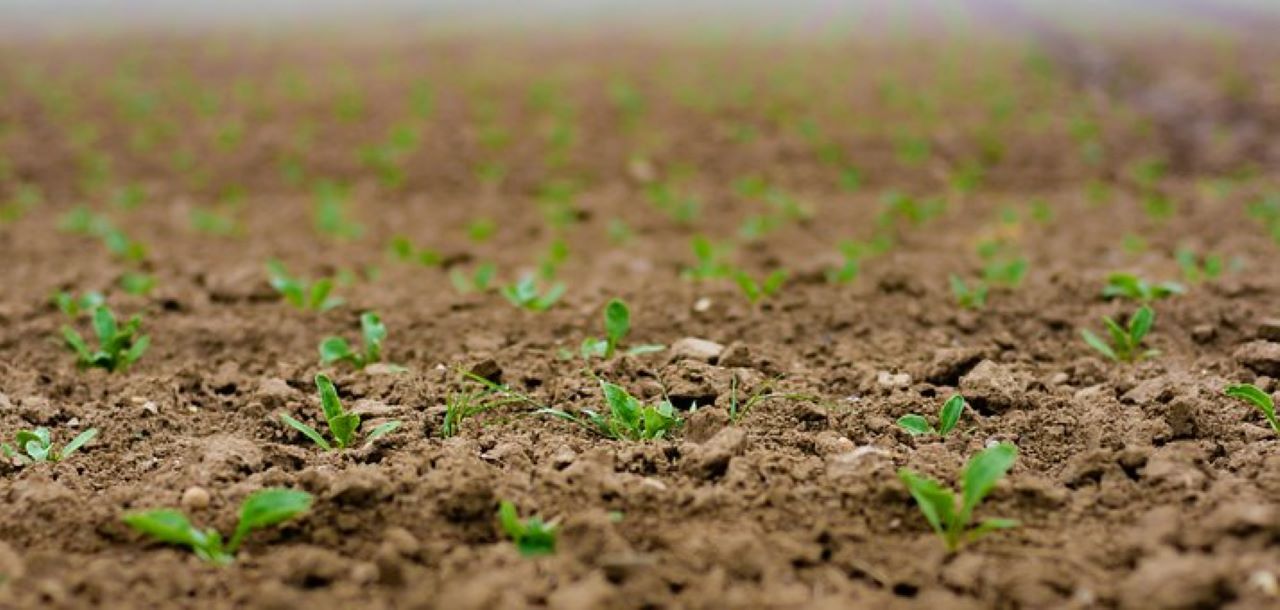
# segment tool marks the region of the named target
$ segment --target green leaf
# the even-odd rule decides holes
[[[627,334],[630,328],[630,314],[627,305],[619,299],[615,298],[609,301],[604,311],[604,323],[607,339],[607,345],[604,357],[608,358],[612,357],[617,345]]]
[[[326,451],[332,448],[330,444],[317,430],[287,414],[280,414],[281,420],[286,424],[302,433],[316,444]]]
[[[330,422],[344,413],[342,405],[340,401],[335,387],[332,381],[328,376],[321,373],[316,375],[314,379],[316,385],[320,396],[322,409],[326,421]]]
[[[977,527],[970,530],[966,536],[967,540],[972,541],[976,540],[994,531],[1006,529],[1011,529],[1020,526],[1020,521],[1012,519],[993,518],[982,521]]]
[[[945,537],[951,525],[956,519],[954,494],[936,482],[906,469],[900,469],[897,474],[906,486],[933,530],[939,535]],[[950,549],[952,543],[948,539],[948,545]]]
[[[349,360],[354,362],[355,358],[355,354],[353,354],[347,341],[343,338],[334,336],[325,338],[318,347],[322,363],[331,364],[335,362]]]
[[[365,364],[381,361],[381,346],[387,335],[387,330],[377,314],[370,312],[365,312],[360,318],[365,350]]]
[[[924,417],[917,414],[909,414],[903,416],[897,420],[897,425],[913,435],[922,435],[932,433],[934,430]]]
[[[1091,347],[1102,354],[1110,360],[1117,361],[1118,357],[1113,349],[1094,333],[1086,329],[1082,329],[1081,334],[1085,342]]]
[[[610,408],[611,419],[618,421],[629,430],[637,430],[639,426],[639,401],[633,397],[624,388],[601,380],[601,386],[606,402]]]
[[[277,524],[292,518],[309,510],[312,502],[311,494],[297,490],[278,488],[269,488],[256,491],[249,496],[241,506],[240,517],[236,530],[227,547],[229,553],[235,552],[247,534],[254,530]]]
[[[95,307],[93,318],[93,325],[97,336],[101,342],[108,342],[115,338],[117,331],[117,322],[113,313],[106,306]]]
[[[58,456],[58,460],[64,459],[77,451],[96,436],[100,432],[95,428],[91,428],[82,432],[74,438],[61,449]]]
[[[938,431],[940,435],[945,435],[951,432],[957,424],[965,406],[965,400],[961,395],[957,394],[948,399],[941,410]]]
[[[156,509],[125,514],[122,519],[127,525],[159,541],[171,544],[184,545],[194,549],[205,546],[208,542],[208,538],[205,533],[194,527],[183,513],[172,509]]]
[[[1250,384],[1231,385],[1224,391],[1227,396],[1245,400],[1251,403],[1262,412],[1270,425],[1276,433],[1280,435],[1280,418],[1278,418],[1272,397],[1257,387]]]
[[[392,420],[379,425],[372,429],[366,436],[365,447],[372,445],[378,439],[397,429],[403,423],[398,420]]]
[[[82,336],[76,331],[70,327],[65,325],[60,328],[65,342],[76,352],[79,361],[83,364],[91,360],[92,355]]]
[[[516,508],[512,502],[505,500],[500,503],[498,515],[500,524],[506,534],[514,540],[518,540],[524,534],[524,527],[519,518]]]
[[[1128,334],[1131,345],[1136,347],[1149,332],[1154,322],[1154,312],[1150,307],[1144,305],[1133,315],[1129,322]]]
[[[1003,442],[977,453],[969,462],[965,469],[962,479],[962,509],[960,515],[962,521],[967,522],[973,510],[1006,474],[1012,468],[1017,456],[1017,449],[1012,443]]]
[[[333,283],[331,279],[327,278],[322,278],[314,282],[311,287],[308,303],[309,308],[323,311],[329,309],[337,305],[327,306],[335,301],[328,299],[333,287]]]
[[[116,370],[122,370],[133,364],[145,353],[149,346],[150,340],[149,336],[144,335],[136,340],[126,352],[122,356]]]

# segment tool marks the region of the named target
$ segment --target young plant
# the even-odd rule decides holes
[[[583,410],[584,416],[576,416],[563,410],[552,408],[541,408],[534,412],[560,418],[580,425],[610,439],[635,441],[661,439],[678,428],[683,422],[672,404],[666,399],[654,405],[644,405],[620,386],[600,380],[602,392],[609,409],[606,413],[601,413],[588,409]]]
[[[450,282],[459,293],[466,294],[474,292],[485,292],[489,289],[496,274],[496,266],[492,263],[482,263],[477,265],[470,275],[464,273],[458,269],[452,269],[449,274]]]
[[[984,264],[982,270],[983,281],[990,285],[1002,286],[1010,288],[1015,288],[1020,285],[1028,270],[1028,261],[1024,258],[1017,258],[1012,260],[991,260]]]
[[[344,302],[341,298],[331,296],[334,281],[330,278],[324,278],[311,282],[304,279],[291,276],[280,261],[271,260],[267,264],[267,269],[270,285],[291,305],[300,310],[327,311],[339,306]]]
[[[538,312],[546,311],[556,303],[566,291],[563,283],[555,283],[544,292],[540,291],[537,280],[532,276],[525,276],[516,282],[502,287],[501,292],[506,299],[517,307],[531,311]]]
[[[1105,299],[1124,298],[1146,303],[1184,293],[1185,289],[1181,284],[1169,281],[1154,284],[1133,274],[1125,273],[1114,273],[1108,276],[1107,284],[1101,292]]]
[[[364,232],[364,226],[348,218],[347,201],[347,192],[345,188],[331,182],[326,181],[318,184],[315,189],[314,222],[316,230],[323,235],[340,240],[351,240],[359,238]]]
[[[55,448],[52,444],[49,430],[44,427],[38,427],[33,430],[21,430],[16,434],[15,441],[17,448],[5,443],[0,443],[0,451],[4,456],[18,461],[23,464],[27,464],[43,462],[59,462],[73,454],[96,436],[99,431],[95,428],[90,428],[82,432],[61,448]]]
[[[224,545],[221,534],[214,529],[202,530],[191,524],[186,515],[177,510],[165,508],[133,512],[123,516],[122,520],[131,527],[161,542],[188,547],[202,560],[218,565],[228,565],[233,562],[235,554],[247,536],[255,530],[278,524],[307,512],[312,504],[312,496],[306,492],[280,488],[269,488],[255,491],[241,504],[239,521],[233,534],[228,542]]]
[[[483,387],[467,390],[462,390],[451,393],[446,403],[446,412],[440,431],[441,438],[450,438],[457,435],[464,420],[489,410],[510,404],[526,402],[527,398],[520,396],[506,394],[492,387],[492,382],[480,378]]]
[[[1142,350],[1141,343],[1152,327],[1154,320],[1154,311],[1148,306],[1144,305],[1131,316],[1127,328],[1122,326],[1110,317],[1104,317],[1103,322],[1112,338],[1109,343],[1087,329],[1082,329],[1081,333],[1084,340],[1088,345],[1112,361],[1132,362],[1159,354],[1158,350]]]
[[[417,248],[407,237],[397,236],[391,239],[388,249],[391,255],[399,261],[407,263],[414,263],[428,267],[440,265],[443,259],[441,253],[431,248]]]
[[[121,289],[129,294],[137,296],[146,296],[156,287],[157,281],[154,276],[145,273],[133,272],[127,272],[121,276],[118,283]]]
[[[94,308],[93,317],[93,326],[99,345],[98,350],[91,350],[82,336],[74,329],[66,325],[62,326],[61,333],[66,343],[76,354],[78,359],[77,363],[80,368],[99,367],[112,372],[123,371],[139,359],[147,350],[150,340],[146,335],[138,336],[142,321],[141,315],[134,315],[123,325],[119,325],[113,312],[103,304]]]
[[[1277,416],[1275,407],[1272,397],[1267,393],[1251,384],[1240,384],[1227,386],[1224,393],[1228,396],[1244,400],[1258,409],[1264,416],[1275,433],[1280,436],[1280,420]]]
[[[1183,247],[1176,250],[1175,258],[1182,272],[1184,280],[1192,284],[1219,278],[1224,270],[1224,262],[1220,255],[1210,253],[1203,256],[1198,255],[1193,249]]]
[[[500,525],[507,536],[512,540],[520,554],[526,557],[549,555],[555,553],[558,526],[553,522],[545,522],[537,516],[521,519],[514,504],[504,499],[500,504],[498,515]]]
[[[105,303],[105,299],[101,293],[94,291],[87,292],[77,297],[68,291],[61,291],[53,296],[53,301],[62,313],[71,318],[77,318],[83,313],[91,312]]]
[[[771,297],[779,292],[789,277],[788,271],[784,269],[775,270],[759,280],[740,269],[733,272],[733,278],[740,290],[752,305],[767,297]]]
[[[963,472],[958,507],[956,494],[941,484],[907,469],[899,469],[898,474],[934,531],[944,542],[949,552],[954,552],[962,546],[996,530],[1013,528],[1020,524],[1014,519],[987,519],[971,527],[974,510],[1013,466],[1018,450],[1011,443],[1003,442],[977,453],[970,459]]]
[[[604,310],[603,315],[605,334],[605,339],[590,337],[584,340],[579,351],[584,359],[595,357],[606,359],[612,358],[616,352],[619,343],[630,331],[630,313],[626,303],[616,298],[609,301]],[[635,355],[657,352],[666,348],[662,345],[645,344],[632,347],[626,350],[626,354]]]
[[[971,282],[967,282],[958,275],[952,274],[949,278],[950,287],[957,304],[966,309],[979,309],[984,308],[989,290],[985,282],[976,279]]]
[[[360,317],[363,345],[363,351],[355,351],[344,338],[333,336],[324,339],[319,346],[319,351],[321,359],[324,364],[331,364],[337,362],[347,362],[359,369],[382,360],[382,346],[387,334],[386,328],[377,314],[370,312],[364,312]]]
[[[702,280],[726,277],[731,275],[732,269],[726,261],[730,248],[724,245],[715,244],[703,236],[696,236],[692,238],[691,245],[696,261],[694,265],[685,269],[681,275],[687,279],[696,280]]]
[[[940,436],[945,436],[955,428],[965,407],[965,400],[961,395],[955,394],[946,401],[940,411],[938,427],[936,428],[927,421],[925,417],[917,414],[907,414],[897,420],[898,425],[912,435],[936,434]]]
[[[333,440],[332,444],[327,440],[314,428],[284,413],[280,415],[282,421],[300,432],[324,450],[349,448],[355,440],[356,432],[361,422],[359,415],[344,410],[331,379],[323,374],[316,374],[315,383],[319,392],[323,414]],[[365,435],[365,447],[369,446],[379,438],[393,431],[401,425],[401,421],[393,420],[379,425]]]

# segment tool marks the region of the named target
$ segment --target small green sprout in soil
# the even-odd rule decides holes
[[[322,278],[311,282],[305,279],[291,276],[281,262],[273,260],[267,263],[267,270],[270,284],[284,299],[288,303],[299,310],[327,311],[339,306],[345,301],[332,295],[333,283],[332,278]]]
[[[361,421],[358,414],[345,411],[340,401],[335,387],[329,377],[323,374],[316,374],[315,381],[320,397],[323,414],[330,433],[333,438],[333,443],[329,442],[314,428],[286,414],[280,415],[282,421],[300,432],[324,450],[343,449],[352,446]],[[401,425],[401,421],[393,420],[379,425],[365,435],[365,446],[368,447],[378,439],[393,431]]]
[[[577,416],[560,409],[550,408],[537,409],[536,413],[548,415],[576,423],[609,439],[635,441],[660,439],[679,428],[682,420],[671,403],[665,399],[655,405],[645,405],[620,386],[601,380],[602,392],[609,410],[603,414],[589,409],[583,409],[583,416]]]
[[[543,292],[538,286],[537,280],[532,276],[525,276],[514,283],[502,287],[501,292],[504,297],[515,306],[529,311],[542,312],[551,308],[561,297],[565,291],[565,285],[561,283],[555,283]]]
[[[1244,400],[1258,409],[1264,416],[1275,433],[1280,436],[1280,421],[1277,417],[1276,410],[1272,397],[1266,392],[1251,384],[1230,385],[1224,391],[1227,396]]]
[[[740,399],[738,390],[739,382],[738,376],[734,374],[730,380],[730,402],[728,412],[731,423],[736,424],[741,420],[752,407],[769,400],[780,399],[786,399],[819,402],[819,398],[813,395],[797,393],[776,393],[772,391],[773,384],[777,379],[764,384],[744,401]]]
[[[313,497],[306,492],[280,488],[268,488],[251,493],[241,505],[239,521],[230,540],[224,544],[220,533],[213,529],[203,530],[195,527],[181,511],[165,508],[140,511],[127,514],[121,519],[129,526],[161,542],[188,547],[202,560],[217,565],[227,565],[233,562],[235,554],[247,536],[253,531],[281,523],[309,511]]]
[[[1011,288],[1015,288],[1019,286],[1025,277],[1029,266],[1028,261],[1024,258],[1018,258],[1011,260],[992,260],[984,264],[982,270],[982,277],[984,282],[990,285]]]
[[[38,427],[33,430],[22,430],[17,433],[15,439],[16,449],[7,443],[0,443],[0,454],[24,464],[47,462],[60,462],[74,453],[94,438],[100,432],[95,428],[90,428],[82,432],[61,448],[54,447],[51,440],[50,431],[44,427]]]
[[[1017,450],[1011,443],[1003,442],[977,453],[970,459],[963,472],[958,507],[956,494],[941,484],[907,469],[901,469],[897,472],[933,530],[944,542],[949,552],[954,552],[966,543],[970,543],[996,530],[1017,527],[1018,521],[1008,519],[986,519],[972,527],[973,513],[979,504],[1008,472],[1016,460]]]
[[[449,275],[451,283],[460,294],[489,291],[497,270],[495,264],[486,262],[476,265],[470,274],[465,273],[459,269],[451,269]]]
[[[1142,341],[1149,332],[1154,322],[1154,311],[1148,306],[1144,305],[1130,317],[1127,328],[1122,326],[1110,317],[1104,317],[1103,322],[1107,329],[1111,339],[1109,343],[1087,329],[1082,329],[1081,333],[1084,340],[1088,345],[1112,361],[1133,362],[1159,354],[1158,350],[1142,350]]]
[[[61,291],[53,296],[53,301],[60,311],[68,317],[77,318],[82,314],[89,313],[105,303],[105,299],[101,293],[94,291],[90,291],[78,296],[66,291]]]
[[[381,362],[383,353],[383,343],[387,335],[386,327],[376,313],[366,312],[360,316],[363,350],[356,351],[343,337],[332,336],[323,340],[319,346],[321,360],[325,365],[337,362],[347,362],[360,370],[372,363]]]
[[[129,294],[137,296],[147,296],[157,286],[157,281],[154,276],[145,273],[135,272],[127,272],[121,276],[118,283],[122,290]]]
[[[440,437],[451,438],[459,433],[462,423],[473,416],[502,406],[527,402],[529,398],[497,389],[487,380],[468,375],[467,379],[480,382],[481,387],[468,389],[465,388],[450,394],[447,400],[444,420],[440,429]]]
[[[442,263],[443,257],[439,251],[429,248],[417,248],[406,236],[396,236],[391,239],[388,250],[392,257],[401,262],[416,264],[427,267],[437,266]]]
[[[975,279],[967,282],[958,275],[953,274],[948,277],[953,296],[960,307],[967,309],[981,309],[985,306],[989,290],[985,282]]]
[[[863,261],[886,252],[892,247],[892,239],[885,235],[880,235],[868,241],[845,240],[840,243],[839,250],[844,262],[838,267],[827,270],[826,275],[828,281],[834,284],[844,284],[854,281],[860,275]]]
[[[731,274],[732,268],[726,261],[730,248],[727,246],[713,243],[708,238],[699,235],[692,238],[691,245],[696,261],[694,265],[686,268],[682,273],[683,278],[694,280],[703,280],[727,277]]]
[[[484,217],[471,220],[466,227],[467,237],[472,241],[478,243],[482,243],[487,241],[493,237],[497,230],[497,223],[491,219]]]
[[[897,425],[912,435],[934,434],[944,436],[950,433],[957,425],[965,407],[965,400],[961,395],[957,394],[950,397],[941,408],[939,416],[939,422],[936,428],[923,416],[916,414],[905,415],[897,420]]]
[[[568,245],[563,238],[557,238],[550,243],[544,253],[539,257],[538,268],[538,277],[545,281],[552,281],[557,275],[561,266],[568,259],[569,253]]]
[[[347,203],[348,194],[346,188],[330,181],[322,181],[315,186],[314,222],[317,232],[331,238],[341,240],[352,240],[361,237],[364,232],[364,227],[359,223],[352,220],[348,217]]]
[[[112,311],[104,305],[98,305],[93,312],[93,327],[99,343],[98,349],[92,351],[82,336],[72,327],[65,325],[60,329],[66,344],[77,354],[77,365],[82,368],[97,367],[114,372],[123,371],[139,359],[149,347],[150,339],[145,335],[138,336],[142,321],[141,315],[135,315],[121,326]]]
[[[545,522],[539,517],[520,518],[516,507],[511,501],[503,500],[500,504],[498,515],[499,523],[506,535],[512,540],[520,554],[526,557],[533,557],[554,554],[556,548],[557,526],[554,522]]]
[[[747,299],[753,305],[766,298],[779,293],[789,276],[788,270],[778,269],[759,279],[752,276],[744,270],[738,269],[733,272],[733,278],[739,289]]]
[[[1180,283],[1170,281],[1155,283],[1150,282],[1133,274],[1125,273],[1114,273],[1108,276],[1107,284],[1101,292],[1105,299],[1124,298],[1145,303],[1184,293],[1186,289]]]
[[[580,353],[584,359],[597,358],[610,359],[615,355],[620,341],[630,332],[630,311],[625,302],[616,298],[609,301],[604,310],[603,315],[605,338],[601,339],[590,337],[584,340],[580,348]],[[644,344],[630,347],[626,350],[626,354],[635,355],[657,352],[666,348],[662,345]]]
[[[1182,247],[1175,252],[1175,258],[1182,272],[1184,281],[1194,284],[1218,279],[1222,274],[1225,267],[1223,259],[1220,255],[1210,253],[1200,256],[1192,248]]]

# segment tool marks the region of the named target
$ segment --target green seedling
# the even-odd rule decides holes
[[[61,448],[55,448],[52,444],[49,430],[44,427],[38,427],[33,430],[21,430],[16,434],[15,443],[17,449],[7,443],[0,443],[0,453],[25,465],[33,463],[50,462],[57,463],[67,458],[93,439],[100,432],[95,428],[90,428],[82,432]]]
[[[232,209],[220,209],[212,207],[196,207],[191,209],[189,216],[189,222],[192,229],[203,234],[220,237],[227,237],[239,235],[244,232],[240,222],[236,218]]]
[[[917,414],[911,414],[905,415],[898,419],[897,423],[902,429],[915,436],[929,434],[935,434],[941,436],[946,436],[955,428],[966,405],[964,398],[957,394],[952,396],[946,401],[941,409],[937,428],[928,422],[925,417]]]
[[[564,283],[555,283],[544,292],[539,289],[537,280],[530,275],[522,278],[516,282],[502,287],[501,292],[504,297],[514,305],[520,308],[536,312],[543,312],[552,307],[561,297],[566,289]]]
[[[467,237],[472,241],[478,243],[486,242],[494,236],[497,230],[497,226],[496,222],[488,218],[483,217],[472,220],[466,226]]]
[[[959,276],[952,274],[949,278],[950,287],[957,304],[966,309],[980,309],[985,307],[989,289],[985,282],[977,279],[967,282]]]
[[[934,198],[922,200],[904,194],[897,191],[890,191],[881,196],[882,210],[877,218],[877,223],[883,227],[893,226],[902,220],[911,226],[919,226],[945,212],[946,205],[942,200]]]
[[[359,238],[364,232],[364,226],[348,218],[346,189],[334,183],[327,181],[318,183],[315,189],[314,222],[316,230],[323,235],[340,240],[351,240]]]
[[[769,400],[780,399],[787,399],[820,402],[819,398],[812,395],[796,393],[772,393],[772,386],[777,379],[764,384],[744,401],[740,399],[738,391],[739,380],[736,374],[731,377],[730,384],[730,400],[728,412],[731,423],[737,424],[752,407]]]
[[[332,444],[327,440],[314,428],[286,414],[280,415],[282,421],[300,432],[324,450],[349,448],[355,440],[356,431],[360,426],[361,420],[358,414],[345,411],[340,401],[335,387],[329,377],[323,374],[316,374],[315,381],[320,397],[323,415],[333,440]],[[372,445],[375,441],[398,428],[402,424],[397,419],[379,425],[365,435],[365,447]]]
[[[498,515],[500,525],[507,536],[512,540],[520,554],[526,557],[533,557],[554,554],[556,547],[557,532],[558,526],[553,522],[545,522],[537,516],[521,519],[515,506],[511,501],[503,500],[500,504]]]
[[[1110,344],[1086,328],[1081,330],[1082,337],[1088,345],[1112,361],[1132,362],[1159,354],[1158,350],[1142,350],[1141,343],[1152,327],[1154,320],[1154,312],[1150,307],[1144,305],[1131,316],[1127,329],[1109,317],[1104,317],[1103,321],[1111,337]]]
[[[621,340],[630,332],[630,314],[629,309],[625,302],[616,298],[609,301],[604,310],[603,315],[605,334],[605,339],[590,337],[584,340],[579,350],[584,359],[595,357],[608,360],[614,356]],[[631,347],[625,351],[630,355],[638,355],[662,351],[666,347],[662,345],[645,344]]]
[[[1193,284],[1218,279],[1221,275],[1225,267],[1222,257],[1216,254],[1207,254],[1202,257],[1193,250],[1185,247],[1178,249],[1175,253],[1175,258],[1182,272],[1183,278],[1186,282]]]
[[[228,565],[233,562],[235,554],[247,536],[255,530],[279,524],[304,513],[310,509],[313,498],[306,492],[280,488],[269,488],[255,491],[241,504],[239,521],[230,540],[225,545],[220,533],[213,529],[203,530],[195,527],[181,511],[165,508],[140,511],[126,514],[122,519],[129,526],[161,542],[188,547],[202,560],[217,565]]]
[[[477,265],[469,275],[458,269],[450,270],[449,277],[452,284],[459,293],[466,294],[474,292],[484,292],[489,290],[497,270],[493,263],[482,263]]]
[[[319,346],[321,361],[325,364],[331,364],[337,362],[347,362],[359,369],[382,360],[383,343],[387,334],[386,328],[376,313],[366,312],[360,316],[361,332],[363,344],[363,351],[355,351],[344,338],[334,336],[324,339]]]
[[[744,270],[739,269],[733,272],[733,278],[740,290],[747,299],[753,305],[765,298],[773,296],[779,292],[789,277],[787,270],[778,268],[761,279],[754,278]]]
[[[157,281],[154,276],[145,273],[133,272],[127,272],[121,276],[118,283],[121,289],[129,294],[137,296],[146,296],[155,288]]]
[[[479,378],[482,388],[466,389],[451,393],[446,403],[446,410],[440,433],[441,438],[450,438],[457,435],[463,422],[473,416],[502,406],[527,402],[527,397],[494,389],[492,382]],[[475,376],[468,376],[469,379],[476,380]]]
[[[287,303],[300,310],[327,311],[339,306],[345,301],[332,295],[333,283],[332,278],[323,278],[311,282],[307,280],[290,276],[283,264],[278,261],[272,260],[266,264],[270,285],[284,298]]]
[[[61,312],[71,318],[78,318],[81,314],[90,312],[105,303],[105,299],[101,293],[94,291],[86,292],[78,297],[66,291],[62,291],[53,296],[53,301]]]
[[[991,285],[1015,288],[1020,285],[1028,270],[1028,262],[1024,257],[1011,260],[992,260],[983,265],[982,276],[984,282]]]
[[[602,392],[609,409],[606,413],[601,413],[588,409],[583,410],[583,416],[576,416],[563,410],[552,408],[540,408],[535,413],[548,415],[578,424],[609,439],[636,441],[660,439],[673,432],[683,423],[671,402],[665,399],[655,405],[644,405],[620,386],[600,380]]]
[[[1019,526],[1019,521],[1008,519],[987,519],[971,527],[975,509],[1012,467],[1016,459],[1018,449],[1010,443],[1002,442],[980,452],[970,459],[963,472],[959,502],[954,492],[941,484],[907,469],[899,469],[898,474],[934,531],[944,542],[949,552],[955,552],[963,545],[974,541],[994,531]]]
[[[395,236],[390,242],[388,250],[393,257],[401,262],[417,264],[428,267],[441,265],[443,257],[439,251],[429,248],[418,248],[405,236]]]
[[[1275,406],[1271,395],[1250,384],[1239,384],[1226,387],[1224,394],[1228,396],[1244,400],[1257,408],[1264,416],[1275,433],[1280,436],[1280,421],[1277,417]]]
[[[561,238],[557,238],[550,243],[544,253],[540,256],[538,266],[538,277],[545,281],[551,281],[556,277],[560,268],[567,259],[569,255],[569,251],[567,243]]]
[[[685,269],[681,275],[687,279],[696,280],[703,280],[727,277],[731,274],[732,269],[726,261],[731,249],[725,245],[715,244],[703,236],[696,236],[692,238],[691,245],[696,261],[694,265]]]
[[[75,329],[65,325],[61,328],[62,336],[70,348],[76,353],[78,366],[82,368],[95,367],[103,368],[113,372],[123,371],[139,359],[145,352],[149,345],[149,337],[145,335],[139,336],[142,320],[140,315],[134,315],[124,325],[119,325],[113,312],[103,304],[93,309],[93,326],[99,345],[98,350],[91,350],[84,339]]]
[[[101,234],[101,238],[108,251],[118,258],[127,262],[140,262],[146,259],[148,250],[144,244],[128,237],[122,230],[111,228]]]
[[[1152,283],[1133,274],[1123,273],[1112,273],[1108,278],[1107,283],[1102,292],[1103,297],[1108,299],[1117,298],[1125,298],[1145,303],[1184,293],[1186,288],[1178,283],[1169,281],[1157,283]]]
[[[828,281],[835,284],[843,284],[851,282],[860,275],[863,262],[868,259],[886,253],[892,246],[892,239],[882,234],[869,241],[861,241],[847,240],[840,243],[839,249],[844,261],[841,266],[827,270],[826,275]]]

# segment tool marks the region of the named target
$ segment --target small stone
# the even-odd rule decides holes
[[[693,311],[700,313],[708,312],[713,305],[713,301],[707,297],[701,297],[693,305]]]
[[[1268,596],[1273,597],[1280,596],[1280,584],[1278,584],[1276,574],[1267,570],[1257,570],[1250,574],[1248,581],[1250,587]]]
[[[719,366],[731,368],[751,368],[754,366],[750,348],[740,340],[729,344],[720,355],[717,362]]]
[[[207,508],[211,502],[211,494],[204,488],[197,486],[193,486],[185,489],[181,497],[181,504],[185,509],[194,511]]]
[[[1196,343],[1203,344],[1210,342],[1216,337],[1216,327],[1210,324],[1201,324],[1193,327],[1191,331],[1191,337]]]
[[[1067,384],[1070,380],[1070,376],[1064,372],[1058,372],[1051,376],[1048,381],[1049,385],[1056,386]]]
[[[1242,365],[1260,375],[1275,377],[1280,376],[1280,343],[1268,341],[1253,341],[1239,347],[1233,354],[1234,359]]]
[[[980,412],[986,414],[1003,412],[1019,406],[1025,399],[1023,395],[1027,381],[1008,366],[999,364],[990,360],[983,360],[960,379],[959,388],[967,400]]]
[[[683,360],[693,360],[710,363],[718,358],[724,350],[724,345],[703,339],[692,337],[685,337],[675,342],[670,349],[670,361]]]
[[[880,371],[877,375],[877,384],[886,388],[904,388],[910,386],[912,379],[910,375],[906,373],[893,374],[886,371]]]
[[[388,405],[384,402],[372,399],[361,399],[354,402],[350,408],[350,411],[364,417],[384,417],[392,415],[402,410],[399,406]]]
[[[363,370],[366,375],[373,376],[380,376],[400,374],[406,372],[405,367],[398,365],[380,362],[367,365]]]
[[[499,381],[503,371],[500,365],[492,358],[483,358],[475,361],[467,367],[467,372],[472,375],[494,382]]]

